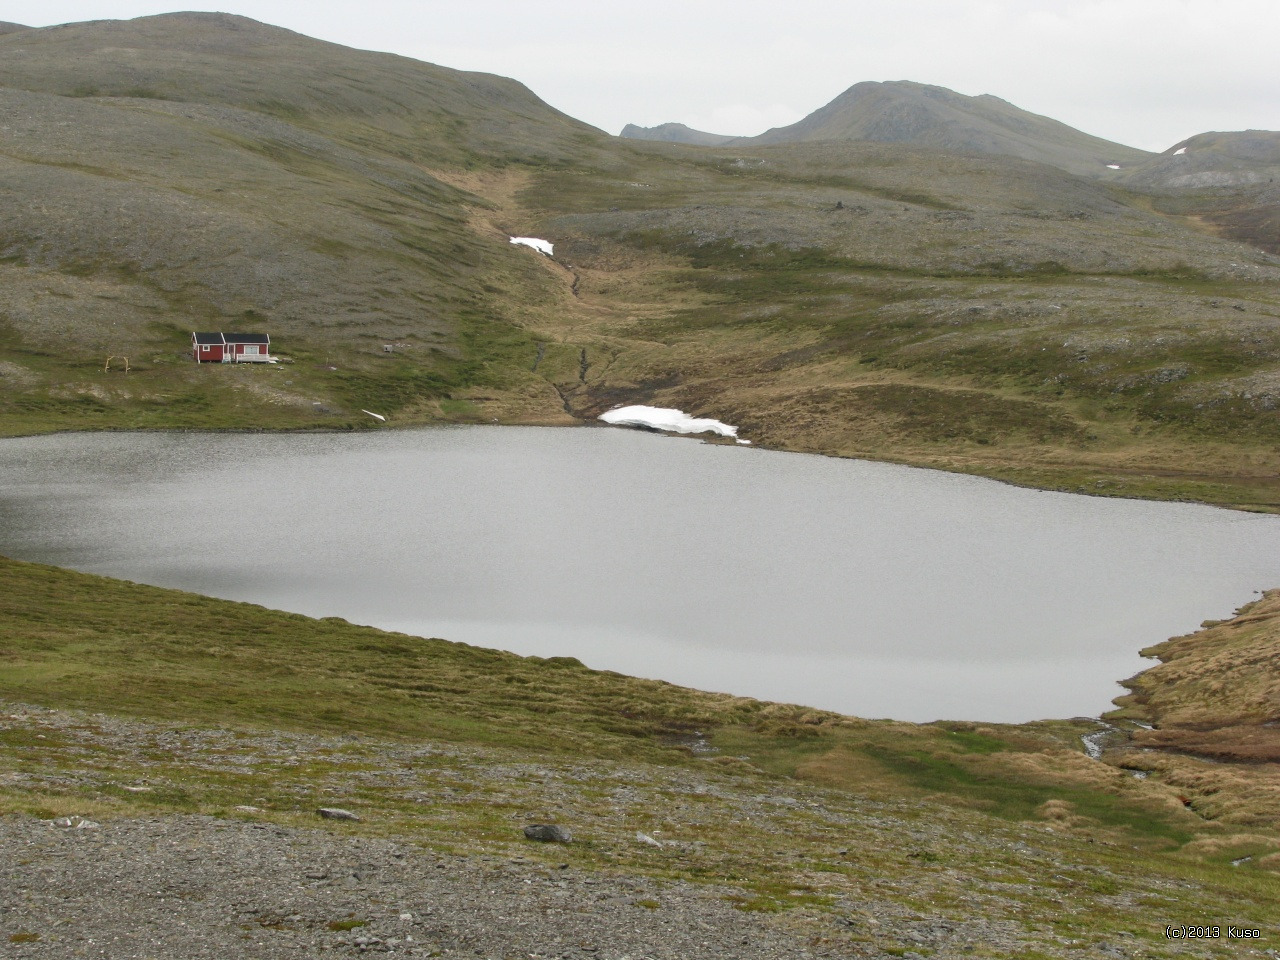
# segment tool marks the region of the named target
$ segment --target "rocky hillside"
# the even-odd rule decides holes
[[[486,325],[488,343],[521,335],[507,323],[507,285],[534,302],[548,283],[538,266],[509,246],[504,232],[473,230],[469,211],[489,204],[460,173],[481,158],[487,167],[534,167],[597,149],[608,137],[551,109],[514,81],[338,47],[245,19],[218,14],[176,14],[124,22],[106,21],[16,32],[0,37],[0,115],[4,129],[0,163],[11,186],[0,200],[0,350],[11,351],[0,409],[30,409],[12,390],[34,390],[55,422],[125,407],[140,425],[177,395],[180,408],[160,415],[248,406],[287,420],[314,410],[436,400],[454,383],[475,379],[466,347],[475,325]],[[340,375],[301,391],[187,378],[184,371],[163,369],[180,355],[192,329],[244,329],[267,329],[285,353],[315,358],[306,380],[320,370]],[[135,370],[153,373],[140,396],[129,384],[91,385],[70,371],[111,354],[131,357]],[[383,358],[386,343],[400,354]]]
[[[0,88],[88,100],[119,99],[218,106],[277,117],[295,125],[319,127],[352,146],[374,147],[368,138],[377,131],[384,152],[405,151],[417,160],[463,159],[475,155],[562,157],[578,151],[580,143],[605,139],[602,133],[551,108],[516,81],[487,74],[461,72],[392,55],[355,50],[233,15],[214,13],[176,13],[124,21],[105,20],[32,30],[19,30],[0,45]]]
[[[1122,181],[1155,197],[1159,208],[1171,213],[1194,215],[1224,236],[1240,240],[1277,254],[1280,250],[1280,133],[1257,130],[1227,133],[1213,132],[1196,135],[1124,172]]]
[[[1163,153],[1146,159],[1128,170],[1124,178],[1127,182],[1150,188],[1169,189],[1209,189],[1258,185],[1273,179],[1280,168],[1280,132],[1252,130],[1226,133],[1216,132],[1202,133],[1176,144]]]
[[[810,120],[803,136],[851,136],[874,113],[885,142],[826,139],[705,146],[609,137],[552,109],[514,81],[353,50],[223,14],[181,14],[9,32],[0,37],[0,156],[9,188],[0,199],[0,431],[118,427],[343,427],[458,421],[575,423],[620,402],[651,402],[742,425],[746,437],[778,448],[896,459],[1050,486],[1132,495],[1181,496],[1272,510],[1280,501],[1280,257],[1221,236],[1209,215],[1112,170],[1103,178],[1071,174],[1124,158],[1099,141],[1002,103],[913,84],[861,85]],[[191,364],[186,345],[194,329],[263,330],[290,366],[212,369]],[[554,258],[508,240],[534,235],[554,243]],[[107,357],[130,357],[130,374],[105,370]]]

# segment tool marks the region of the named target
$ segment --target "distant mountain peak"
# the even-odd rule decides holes
[[[1025,111],[994,95],[968,96],[937,85],[902,80],[898,81],[864,81],[851,86],[833,100],[796,123],[738,142],[757,144],[835,140],[856,140],[912,144],[946,151],[1012,156],[1045,163],[1076,173],[1099,174],[1109,165],[1135,163],[1150,155],[1143,151],[1091,136],[1052,119]]]
[[[633,124],[627,124],[620,133],[621,138],[713,146],[717,146],[735,139],[735,137],[710,133],[697,130],[680,123],[666,123],[653,127],[646,128]]]
[[[1031,113],[993,94],[969,96],[941,86],[906,80],[862,81],[851,86],[834,99],[794,124],[771,129],[755,137],[732,137],[698,131],[678,122],[647,128],[629,124],[620,132],[623,138],[715,146],[731,143],[742,146],[821,141],[866,141],[905,144],[957,153],[1008,156],[1044,163],[1074,173],[1094,176],[1143,161],[1150,153],[1092,136],[1047,117]]]

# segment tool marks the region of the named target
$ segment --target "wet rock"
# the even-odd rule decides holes
[[[53,826],[65,829],[97,829],[101,826],[97,822],[75,815],[71,815],[73,816],[57,818],[51,821]]]

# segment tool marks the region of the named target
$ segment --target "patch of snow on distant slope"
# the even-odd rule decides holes
[[[638,427],[684,434],[693,434],[709,432],[726,437],[737,438],[737,427],[710,418],[694,418],[677,409],[635,405],[614,409],[600,415],[599,419],[612,425]]]
[[[1177,156],[1178,155],[1182,155],[1186,153],[1187,148],[1188,147],[1184,146],[1175,151],[1173,155]]]
[[[548,256],[553,256],[553,244],[548,241],[536,238],[526,237],[511,237],[509,243],[528,246]]]
[[[1107,166],[1109,170],[1110,169],[1116,170],[1121,169],[1119,165],[1115,164],[1108,164]]]

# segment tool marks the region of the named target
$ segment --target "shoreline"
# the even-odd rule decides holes
[[[671,681],[707,690],[729,689],[774,701],[799,702],[851,715],[897,717],[915,722],[960,718],[982,722],[1015,722],[1086,715],[1099,717],[1112,708],[1110,701],[1124,692],[1115,685],[1145,666],[1136,653],[1141,648],[1193,627],[1207,617],[1221,617],[1250,598],[1255,583],[1266,584],[1276,573],[1272,555],[1267,550],[1275,521],[1215,519],[1213,515],[1182,507],[1164,507],[1133,501],[1134,506],[1038,497],[1035,493],[992,487],[976,477],[973,481],[948,478],[936,472],[916,474],[917,480],[898,466],[871,462],[845,465],[828,456],[807,464],[792,458],[767,456],[762,461],[740,461],[718,450],[699,453],[696,447],[673,447],[645,434],[543,434],[525,430],[505,433],[462,432],[455,425],[433,432],[405,433],[380,438],[342,433],[266,436],[259,433],[209,433],[207,442],[191,430],[94,437],[89,433],[23,441],[5,457],[15,471],[5,474],[18,483],[12,504],[26,503],[35,511],[44,497],[31,483],[63,472],[51,466],[65,459],[89,465],[92,477],[113,466],[125,466],[133,476],[137,468],[128,464],[160,456],[167,467],[149,480],[162,480],[171,467],[189,484],[162,498],[165,520],[114,565],[93,565],[89,554],[82,554],[78,562],[85,568],[247,602],[270,603],[274,607],[320,617],[338,615],[359,622],[422,635],[443,636],[492,648],[542,655],[576,655],[592,665],[642,677],[657,675]],[[921,532],[915,518],[923,505],[931,505],[939,521],[951,513],[973,514],[968,521],[975,526],[955,548],[962,551],[1025,556],[1034,571],[1025,580],[1034,598],[1043,587],[1050,591],[1044,596],[1062,616],[1063,629],[1049,629],[1054,623],[1042,619],[1037,627],[1036,607],[1027,603],[1006,611],[1024,626],[1023,633],[1011,637],[988,625],[981,604],[958,595],[946,600],[946,607],[927,606],[915,615],[891,608],[893,603],[842,601],[828,589],[822,595],[835,597],[840,615],[857,618],[864,611],[862,626],[830,620],[830,603],[817,604],[818,597],[765,607],[772,626],[758,631],[749,623],[743,625],[751,643],[738,644],[746,656],[754,658],[740,670],[716,668],[710,658],[719,645],[730,650],[712,622],[707,637],[720,638],[716,643],[701,643],[698,625],[708,621],[736,623],[727,611],[686,619],[682,630],[673,620],[670,630],[658,629],[655,649],[659,661],[677,658],[677,664],[687,661],[681,670],[657,671],[651,657],[616,654],[604,640],[636,633],[607,627],[608,619],[592,620],[601,642],[589,643],[581,628],[589,625],[558,616],[563,636],[553,630],[545,606],[502,608],[502,591],[485,598],[506,612],[490,615],[483,610],[442,605],[439,597],[429,605],[399,602],[376,592],[374,602],[315,602],[322,594],[289,597],[271,591],[269,574],[261,567],[265,590],[231,589],[201,576],[167,576],[149,557],[180,556],[190,533],[177,533],[180,525],[185,530],[190,523],[177,521],[183,497],[199,497],[206,486],[196,465],[212,457],[236,476],[241,461],[248,469],[278,483],[293,460],[291,451],[304,451],[319,484],[331,471],[324,466],[329,451],[335,462],[386,476],[375,485],[363,484],[377,502],[416,495],[403,487],[393,466],[403,461],[409,476],[431,477],[432,471],[441,470],[439,483],[422,488],[423,518],[434,515],[426,506],[453,497],[471,498],[466,483],[459,489],[455,475],[487,462],[501,475],[518,470],[516,454],[525,451],[549,467],[551,451],[573,451],[573,462],[584,464],[567,473],[563,469],[554,469],[533,490],[534,500],[516,493],[519,486],[503,486],[502,499],[525,505],[508,511],[499,504],[474,499],[475,508],[521,530],[531,510],[538,524],[547,510],[544,495],[552,486],[558,490],[552,502],[566,508],[579,503],[583,510],[595,501],[585,486],[575,495],[573,485],[588,482],[625,492],[628,500],[644,511],[683,515],[681,511],[665,511],[660,478],[684,476],[683,463],[700,472],[715,471],[707,476],[738,477],[755,489],[770,491],[768,498],[808,489],[809,478],[825,489],[839,479],[844,492],[868,491],[855,497],[859,501],[879,490],[868,506],[845,510],[840,503],[821,498],[794,517],[794,510],[780,510],[766,524],[806,521],[793,529],[789,542],[813,532],[805,517],[821,518],[822,531],[843,516],[856,525],[839,527],[864,543],[862,546],[840,546],[843,534],[833,542],[844,565],[875,563],[875,549],[896,550]],[[1076,537],[1071,530],[1059,530],[1058,522],[1078,522],[1090,529],[1091,517],[1105,523],[1141,524],[1133,531],[1140,543],[1144,530],[1150,530],[1153,550],[1164,540],[1155,539],[1169,521],[1167,541],[1188,547],[1187,537],[1205,536],[1194,541],[1215,556],[1234,549],[1242,558],[1237,575],[1218,589],[1199,587],[1179,603],[1176,596],[1142,603],[1140,598],[1123,601],[1127,609],[1114,609],[1106,615],[1128,625],[1127,634],[1111,635],[1096,626],[1101,614],[1085,605],[1094,590],[1109,591],[1109,581],[1089,572],[1088,556],[1100,543],[1112,543],[1102,529]],[[401,581],[430,582],[429,565],[447,563],[438,549],[429,550],[409,546],[413,539],[431,543],[433,523],[410,524],[418,533],[399,546],[400,539],[389,530],[359,549],[366,561],[389,551],[394,556],[415,556],[424,573],[411,579],[389,575],[387,590]],[[269,545],[279,538],[282,544],[313,529],[305,516],[293,514],[292,508],[273,509],[274,521],[265,516],[257,545],[247,542],[235,549],[244,551],[246,563],[276,562],[278,551]],[[935,656],[961,661],[993,657],[992,666],[975,663],[956,674],[967,678],[948,692],[945,677],[936,676],[922,660],[918,677],[910,673],[913,655],[900,655],[885,638],[900,638],[926,644]],[[790,645],[799,656],[784,665],[780,659],[774,665],[788,669],[778,683],[761,683],[758,662],[767,662],[771,637],[786,628],[778,618],[786,616],[786,624],[806,622],[810,606],[814,628],[807,642]],[[63,542],[72,530],[43,529],[29,511],[30,522],[13,525],[14,543],[28,543],[27,550],[18,553],[27,560],[63,562],[71,555],[40,550],[39,544]],[[690,576],[714,585],[726,597],[749,599],[737,585],[746,583],[727,566],[719,576],[702,575],[681,567],[677,556],[658,547],[659,557],[643,553],[646,568],[662,563],[669,570],[683,569],[681,583],[692,582]],[[1069,660],[1070,673],[1055,681],[1064,695],[1045,699],[1020,696],[1015,686],[1022,680],[1037,683],[1045,680],[1045,670],[1037,666],[1043,659],[1060,655]],[[146,518],[133,507],[142,488],[122,487],[91,515],[129,522],[137,530],[147,529]],[[1047,557],[1031,544],[1041,543],[1040,526],[1027,530],[1024,522],[1005,527],[1003,515],[1040,519],[1079,544],[1068,556],[1058,551]],[[346,563],[340,542],[317,530],[320,541],[331,545],[326,555],[335,561],[315,562],[305,575],[314,584],[328,584],[333,597],[341,596],[341,580],[332,575]],[[742,550],[761,549],[757,533],[738,532],[743,524],[706,524],[709,543],[736,543]],[[955,581],[970,584],[966,596],[975,598],[988,590],[999,590],[1001,583],[1023,582],[1020,577],[992,579],[993,574],[975,571],[974,577]],[[895,686],[902,680],[906,694],[897,697],[881,697],[864,677],[884,676]],[[1002,690],[1003,694],[995,703],[1006,703],[1005,710],[985,711],[978,708],[990,703],[961,692],[966,689]],[[943,645],[932,624],[942,623],[937,617],[950,609],[956,643]],[[705,515],[723,498],[713,493],[690,499],[690,511]],[[831,564],[803,575],[810,584],[828,584]],[[468,577],[497,570],[501,564],[467,562]],[[236,542],[224,525],[209,530],[211,543]],[[594,575],[571,564],[560,571],[559,579]],[[992,555],[991,570],[1005,570],[1013,561]],[[887,660],[883,668],[869,663],[864,671],[856,666],[858,658]],[[602,560],[620,571],[632,568],[615,562],[620,558],[604,552]],[[1025,670],[1017,666],[1020,651],[1036,656]],[[372,528],[361,519],[358,527],[381,530],[380,513],[370,517]],[[1107,548],[1113,556],[1128,556],[1124,542]],[[457,464],[447,450],[473,451]],[[1039,642],[1019,645],[1017,637],[1041,635]],[[625,518],[636,511],[615,505],[611,509]],[[1151,587],[1169,579],[1152,571]],[[350,507],[354,519],[367,513],[358,505]],[[552,597],[562,596],[553,583],[545,583]],[[840,682],[824,682],[823,677],[847,674]],[[1051,570],[1067,578],[1045,582]],[[403,526],[417,512],[406,514],[396,525]],[[655,498],[641,495],[647,490],[659,489]],[[546,578],[529,579],[528,583],[543,583]],[[775,552],[784,549],[784,541],[778,541]],[[1024,538],[1029,549],[1019,552]],[[1239,576],[1252,570],[1261,575]],[[569,530],[559,521],[546,521]],[[411,480],[410,487],[417,489],[420,483]],[[287,554],[277,559],[287,565]],[[582,542],[590,545],[595,539],[589,537]],[[1202,602],[1187,602],[1197,595]],[[452,627],[445,620],[458,620]]]
[[[142,435],[166,433],[185,435],[193,435],[206,434],[220,436],[232,435],[261,436],[267,434],[280,434],[284,436],[292,436],[300,434],[313,436],[330,435],[337,437],[349,436],[356,431],[322,429],[310,430],[291,430],[287,431],[252,429],[235,430],[227,429],[211,429],[189,428],[154,428],[142,430],[123,429],[101,430],[69,430],[27,434],[26,438],[61,435],[69,436],[105,433],[132,433]],[[526,427],[553,426],[582,426],[602,429],[607,426],[589,420],[578,424],[556,424],[552,425],[538,424],[478,424],[458,423],[402,424],[389,425],[390,429],[394,429],[401,433],[413,430],[452,429],[464,427],[482,427],[503,426]],[[881,460],[865,460],[869,463],[886,463],[918,470],[933,470],[934,468],[907,463]],[[719,446],[735,446],[731,440],[695,436],[689,438]],[[836,456],[808,451],[808,455],[830,460],[857,460],[863,458]],[[1101,707],[1091,719],[1103,719],[1114,711],[1115,707]],[[1002,481],[997,478],[981,477],[981,479],[993,480],[1017,488],[1028,490],[1043,489]],[[678,681],[703,689],[710,689],[705,682],[691,681]],[[1129,677],[1118,676],[1109,678],[1112,683],[1123,686]],[[1063,716],[1051,715],[1037,718],[1037,720],[1066,720],[1065,711]],[[1113,703],[1118,699],[1127,696],[1122,691],[1118,691],[1111,699]],[[1143,498],[1122,498],[1140,502],[1170,502],[1168,501],[1148,501]],[[1249,598],[1242,598],[1234,603],[1236,607],[1249,602]],[[372,426],[365,429],[369,432],[389,428]],[[683,438],[689,435],[679,434],[663,434],[672,437]],[[979,718],[971,722],[995,722],[985,718]],[[879,713],[875,710],[863,711],[863,715]],[[937,721],[901,721],[904,722],[947,722],[944,720]],[[0,443],[4,439],[24,439],[24,436],[23,437],[0,438]],[[777,453],[791,453],[795,451],[773,450]],[[502,649],[487,644],[485,649]],[[1218,506],[1213,504],[1197,504],[1197,506]],[[1213,611],[1213,615],[1220,615],[1222,611]],[[770,449],[763,446],[759,446],[754,449]],[[630,672],[624,667],[620,669],[625,673]],[[1083,715],[1076,712],[1072,716]],[[1145,669],[1153,669],[1154,665]],[[841,709],[837,707],[825,709]],[[208,593],[203,596],[213,596]],[[75,569],[65,567],[61,569]]]
[[[265,435],[331,434],[336,436],[392,430],[397,431],[459,427],[493,428],[516,427],[555,429],[635,429],[675,438],[690,439],[713,445],[736,446],[735,439],[613,425],[584,418],[572,423],[532,419],[486,422],[469,420],[368,423],[354,421],[344,427],[212,427],[178,426],[62,428],[2,434],[0,441],[45,436],[114,433],[165,433],[233,435]],[[1092,488],[1078,485],[1072,489],[1068,484],[1047,485],[1013,477],[1000,469],[965,469],[959,466],[949,466],[928,459],[896,456],[868,451],[845,453],[808,449],[796,449],[749,438],[751,443],[742,445],[756,450],[832,459],[891,464],[921,470],[980,478],[1021,489],[1068,494],[1093,498],[1188,504],[1261,515],[1280,515],[1280,506],[1228,502],[1173,494],[1161,495]]]

